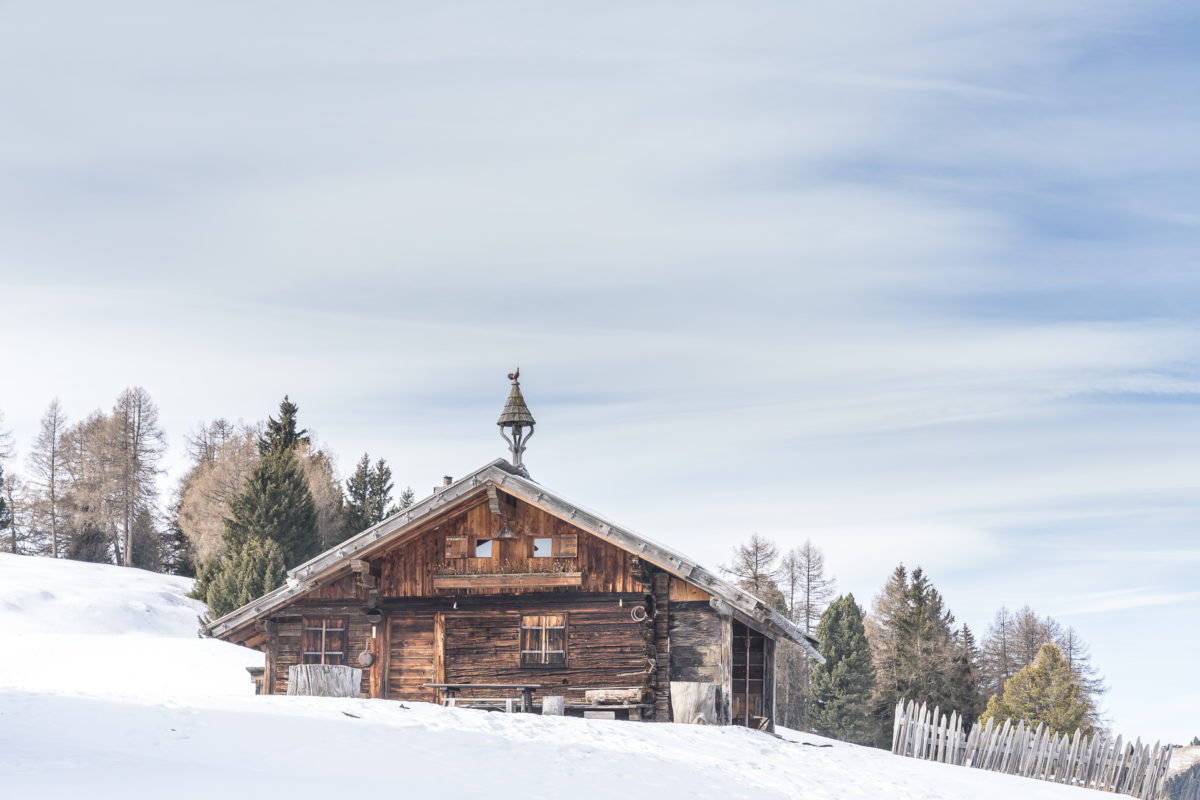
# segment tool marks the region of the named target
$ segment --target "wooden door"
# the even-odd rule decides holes
[[[435,672],[435,614],[402,614],[388,619],[387,699],[436,702],[437,696],[436,690],[424,688],[423,684],[439,681]]]

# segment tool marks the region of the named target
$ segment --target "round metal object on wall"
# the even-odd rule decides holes
[[[358,663],[363,667],[369,667],[373,664],[375,659],[373,654],[366,650],[363,650],[358,656]]]

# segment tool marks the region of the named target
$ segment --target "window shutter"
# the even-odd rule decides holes
[[[307,664],[321,663],[322,643],[322,628],[320,619],[304,618],[302,622],[302,663]]]
[[[548,615],[543,617],[544,628],[543,646],[543,664],[557,666],[564,666],[566,662],[566,615]]]
[[[446,536],[445,558],[465,558],[467,555],[468,544],[467,537],[463,536]]]
[[[573,533],[567,534],[559,534],[554,537],[554,557],[572,558],[577,557],[577,534]]]

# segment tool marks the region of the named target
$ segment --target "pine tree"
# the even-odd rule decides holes
[[[877,725],[875,744],[879,747],[890,747],[895,706],[899,700],[913,700],[949,712],[969,713],[970,708],[959,708],[955,699],[968,693],[955,686],[954,658],[957,650],[953,633],[954,616],[946,607],[943,599],[921,568],[914,569],[910,575],[901,564],[895,570],[876,601],[873,613],[866,624],[877,676],[874,710]]]
[[[229,517],[225,520],[224,540],[229,549],[240,549],[251,539],[270,540],[279,545],[285,565],[289,568],[309,559],[320,551],[315,504],[293,450],[268,448],[267,452],[253,468],[241,492],[228,498]]]
[[[209,616],[206,622],[222,617],[281,585],[285,576],[284,560],[282,550],[274,541],[251,537],[239,545],[230,548],[216,561],[201,569],[202,575],[198,580],[198,587],[203,585],[203,597],[209,608]]]
[[[872,698],[875,681],[875,673],[869,644],[865,634],[862,611],[850,593],[837,599],[826,608],[817,627],[817,637],[820,642],[819,650],[827,663],[812,666],[810,712],[813,728],[823,735],[860,744],[871,744],[875,738],[875,722],[872,716]]]
[[[357,533],[367,529],[381,521],[388,515],[393,486],[390,469],[382,458],[372,468],[368,454],[364,453],[357,465],[354,473],[346,480],[347,508],[350,533]]]
[[[415,493],[411,487],[406,487],[401,493],[398,501],[389,508],[387,512],[387,516],[393,515],[413,505],[415,501]]]
[[[1071,734],[1078,728],[1085,728],[1084,733],[1090,735],[1092,728],[1085,723],[1090,709],[1083,696],[1082,688],[1057,647],[1052,644],[1046,644],[1041,647],[1036,661],[1025,666],[1006,682],[1003,694],[989,699],[985,713],[979,718],[981,723],[992,720],[999,724],[1005,720],[1022,721],[1031,726],[1042,724],[1052,732]]]
[[[300,444],[310,444],[307,428],[298,430],[296,416],[298,412],[298,405],[290,401],[286,394],[280,405],[280,416],[278,420],[269,416],[263,436],[259,440],[260,455],[266,455],[284,450],[294,450]]]
[[[902,564],[894,569],[880,594],[876,597],[873,612],[866,621],[866,628],[876,672],[876,688],[873,700],[872,715],[877,722],[875,742],[876,747],[889,747],[895,706],[900,699],[906,697],[908,668],[905,641],[901,630],[908,612],[908,572]]]
[[[160,546],[162,569],[165,573],[187,577],[195,577],[196,571],[195,552],[191,542],[184,533],[179,523],[179,505],[177,500],[170,512],[167,523],[160,539]]]
[[[979,655],[972,630],[964,624],[955,636],[954,650],[949,677],[949,695],[952,709],[958,711],[968,730],[985,708],[978,685],[977,670]]]
[[[93,523],[87,522],[70,538],[67,548],[66,557],[73,560],[96,563],[112,563],[113,559],[111,551],[111,539],[104,531]]]
[[[996,614],[983,645],[980,659],[979,680],[981,694],[985,697],[1002,694],[1005,685],[1020,669],[1036,660],[1044,644],[1051,643],[1056,646],[1078,681],[1089,709],[1087,724],[1093,726],[1100,723],[1099,702],[1107,687],[1090,660],[1089,648],[1073,627],[1064,628],[1051,617],[1039,617],[1027,604],[1014,614],[1003,607]]]
[[[157,572],[162,571],[162,562],[160,548],[160,535],[156,528],[153,516],[147,508],[140,508],[133,524],[131,540],[133,544],[131,566],[142,569]]]

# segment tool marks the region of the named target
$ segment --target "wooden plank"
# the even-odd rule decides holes
[[[452,589],[526,589],[556,587],[579,587],[583,585],[582,572],[544,572],[542,573],[529,573],[489,574],[435,575],[432,579],[433,588],[441,590]]]
[[[892,746],[892,754],[899,754],[899,735],[902,727],[903,717],[903,700],[899,700],[896,705],[894,712]]]
[[[696,587],[686,582],[674,577],[670,578],[670,592],[669,599],[673,602],[694,602],[701,601],[706,603],[711,599],[711,595]]]
[[[434,615],[433,644],[433,683],[441,683],[445,681],[445,613],[439,612]]]

